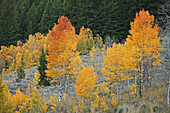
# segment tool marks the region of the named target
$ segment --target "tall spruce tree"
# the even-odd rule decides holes
[[[17,19],[16,20],[18,25],[17,30],[17,36],[20,41],[25,42],[28,37],[26,31],[27,33],[27,28],[26,15],[29,9],[30,5],[29,1],[27,0],[18,0],[18,2],[16,4],[16,9],[17,13],[16,17]]]
[[[39,31],[42,33],[47,34],[48,32],[48,30],[52,29],[52,27],[57,19],[59,15],[58,14],[58,13],[55,0],[48,0],[43,14],[41,20],[39,24]]]
[[[17,40],[17,37],[15,36],[16,34],[16,29],[17,25],[16,20],[16,12],[15,1],[13,0],[3,0],[0,5],[0,46],[5,45],[5,46],[9,46],[11,44],[16,44]]]
[[[26,15],[27,30],[26,34],[27,34],[28,37],[31,33],[32,34],[34,35],[34,33],[38,32],[38,28],[37,21],[38,21],[37,16],[38,14],[37,9],[34,3],[33,3],[29,9],[29,10]]]
[[[42,52],[40,58],[39,57],[40,66],[38,66],[38,70],[40,74],[40,76],[39,80],[40,78],[39,85],[48,86],[50,85],[50,81],[46,79],[48,78],[46,75],[45,70],[47,70],[47,64],[46,57],[47,53],[44,52],[44,48],[42,48]]]
[[[42,17],[45,9],[44,6],[46,5],[47,1],[48,0],[41,0],[39,3],[38,7],[37,8],[37,13],[38,11],[37,18],[37,23],[40,23]]]

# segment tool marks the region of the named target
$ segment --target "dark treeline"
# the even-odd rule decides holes
[[[136,13],[137,12],[142,9],[147,10],[157,18],[159,17],[157,12],[158,7],[166,0],[1,0],[0,3],[0,46],[4,45],[7,46],[11,44],[16,44],[17,41],[20,40],[24,43],[28,38],[28,34],[35,34],[36,32],[40,32],[46,35],[48,32],[48,30],[51,30],[53,25],[57,22],[58,18],[63,15],[68,17],[71,20],[72,24],[76,29],[76,33],[78,33],[81,27],[84,26],[89,28],[93,31],[94,35],[98,34],[104,38],[107,35],[114,37],[120,41],[126,38],[128,34],[128,31],[130,28],[129,22],[134,20],[133,19]]]

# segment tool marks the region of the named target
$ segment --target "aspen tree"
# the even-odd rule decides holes
[[[118,99],[120,95],[120,97],[121,99],[121,87],[120,87],[122,83],[122,81],[123,81],[127,80],[127,76],[125,74],[126,71],[124,65],[124,45],[120,44],[116,45],[118,44],[113,43],[112,48],[108,48],[106,53],[108,54],[105,56],[104,57],[104,65],[102,69],[101,70],[104,76],[104,78],[110,85],[111,89],[113,89],[112,87],[116,86],[117,90],[117,99]],[[112,93],[112,91],[109,92]],[[120,90],[120,94],[119,93]]]
[[[67,17],[66,17],[63,16],[58,19],[58,24],[55,24],[52,30],[47,34],[47,38],[49,41],[49,46],[47,47],[49,52],[49,55],[46,56],[47,60],[47,66],[48,70],[46,70],[47,76],[52,78],[54,79],[50,82],[54,82],[59,81],[60,85],[60,90],[62,90],[62,84],[64,85],[65,91],[63,92],[66,92],[66,87],[68,84],[68,80],[73,80],[77,74],[79,67],[78,66],[81,61],[81,60],[79,57],[79,53],[76,51],[77,47],[77,41],[75,33],[75,29],[71,24],[71,23]],[[61,91],[59,95],[61,96]]]
[[[161,51],[160,39],[158,36],[158,32],[159,28],[157,24],[154,24],[154,16],[149,14],[149,12],[143,10],[138,13],[136,13],[136,17],[134,20],[134,22],[131,22],[131,30],[129,30],[130,35],[128,35],[127,42],[125,46],[129,46],[129,48],[135,47],[135,48],[137,52],[138,61],[136,66],[139,70],[137,74],[138,74],[140,84],[139,89],[140,87],[139,93],[141,98],[143,95],[143,83],[145,79],[149,79],[147,78],[151,76],[143,71],[151,69],[151,66],[156,67],[159,62],[160,51]],[[146,65],[148,65],[147,68],[146,67],[145,69]]]
[[[12,112],[13,108],[13,105],[11,99],[12,101],[12,96],[8,89],[8,86],[4,83],[6,82],[2,80],[2,77],[0,77],[0,113],[3,113],[8,112],[8,113]]]
[[[83,25],[82,28],[81,27],[79,35],[77,35],[77,42],[78,40],[77,45],[77,49],[80,53],[81,54],[85,54],[89,53],[91,49],[94,45],[93,33],[92,32],[89,28],[85,29]]]
[[[76,85],[74,86],[76,89],[75,91],[78,96],[82,97],[86,97],[88,98],[93,96],[92,94],[96,86],[97,80],[98,80],[98,76],[94,71],[94,70],[93,66],[87,66],[87,68],[85,67],[81,70],[83,71],[80,71],[78,76],[76,80]]]

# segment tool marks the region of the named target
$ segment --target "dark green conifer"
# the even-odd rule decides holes
[[[42,52],[40,58],[39,59],[40,65],[38,66],[38,70],[40,74],[40,76],[39,80],[40,78],[39,85],[48,86],[50,85],[50,81],[46,79],[48,79],[48,77],[46,75],[45,70],[47,70],[47,64],[46,57],[47,53],[44,52],[44,48],[42,48]]]

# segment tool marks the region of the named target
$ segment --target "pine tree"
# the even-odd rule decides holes
[[[16,44],[17,42],[17,37],[15,36],[17,24],[16,21],[16,10],[15,1],[13,0],[3,0],[1,4],[0,5],[0,11],[1,9],[0,14],[0,46],[5,45],[5,46],[9,46],[11,44]]]
[[[38,7],[37,8],[37,13],[38,11],[37,18],[37,23],[39,24],[43,15],[45,9],[44,6],[46,5],[47,1],[48,0],[41,0],[39,3]]]
[[[28,0],[18,0],[18,2],[16,4],[16,9],[17,13],[16,16],[17,26],[18,24],[17,30],[17,34],[16,34],[18,38],[18,40],[22,41],[20,42],[25,42],[28,37],[29,34],[25,33],[27,32],[27,28],[26,15],[29,9],[30,5],[30,2],[29,4]]]
[[[38,14],[37,9],[34,3],[33,3],[29,9],[29,10],[26,15],[27,30],[26,35],[29,36],[31,34],[35,35],[33,34],[37,32],[38,32],[38,28],[37,21],[38,23],[37,16]]]
[[[44,48],[42,48],[41,55],[39,59],[40,65],[38,66],[38,70],[40,74],[41,75],[39,79],[40,79],[39,84],[40,85],[49,86],[50,85],[50,81],[46,79],[48,78],[46,75],[45,70],[47,70],[47,64],[46,57],[47,53],[44,52]]]
[[[52,29],[52,27],[57,19],[59,15],[57,15],[57,11],[58,13],[57,8],[55,5],[56,5],[54,0],[48,0],[44,11],[43,15],[39,24],[39,30],[40,32],[45,34],[45,36],[48,32],[48,30]]]

